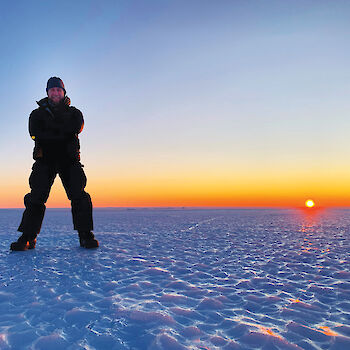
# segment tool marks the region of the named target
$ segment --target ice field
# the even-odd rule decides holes
[[[93,251],[80,248],[76,232],[72,228],[71,217],[69,209],[48,209],[35,251],[9,252],[10,243],[18,238],[17,228],[23,210],[0,210],[0,349],[38,349],[42,350],[63,349],[236,349],[289,349],[317,349],[350,350],[350,210],[336,210],[312,211],[272,209],[247,210],[145,209],[98,209],[94,210],[95,234],[101,247]]]

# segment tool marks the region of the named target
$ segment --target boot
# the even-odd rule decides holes
[[[80,246],[88,249],[92,248],[96,248],[99,246],[99,242],[94,238],[94,234],[90,231],[79,231],[79,236]]]
[[[36,238],[32,239],[27,236],[28,235],[22,234],[18,239],[16,242],[11,243],[10,249],[13,251],[24,251],[28,249],[34,249],[36,244]]]
[[[28,249],[35,249],[36,241],[36,239],[31,239],[33,240],[29,240],[28,243]]]

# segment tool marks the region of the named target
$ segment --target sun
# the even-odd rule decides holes
[[[306,199],[305,205],[306,207],[311,208],[315,206],[315,204],[313,200],[309,199],[307,201]]]

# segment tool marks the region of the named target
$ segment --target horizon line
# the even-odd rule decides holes
[[[337,206],[333,205],[329,206],[317,206],[310,208],[303,206],[285,206],[280,206],[94,206],[93,209],[304,209],[312,211],[320,209],[333,208],[339,209],[344,208],[350,208],[350,206]],[[48,207],[45,209],[71,209],[70,205],[63,207]],[[0,211],[2,209],[25,209],[25,207],[0,207]]]

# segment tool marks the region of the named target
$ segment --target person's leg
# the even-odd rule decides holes
[[[52,184],[53,184],[56,175],[55,166],[40,161],[36,161],[33,166],[29,181],[31,192],[25,195],[24,199],[25,209],[23,213],[21,222],[19,226],[18,231],[23,233],[17,242],[11,243],[11,250],[25,250],[24,244],[25,246],[29,240],[29,248],[35,248],[35,240],[40,231],[46,207],[45,204],[48,198]]]
[[[59,170],[59,174],[69,200],[71,200],[72,214],[74,229],[78,231],[81,245],[84,246],[84,241],[89,240],[93,248],[98,246],[98,242],[94,238],[92,231],[93,227],[92,204],[90,195],[84,190],[86,185],[87,180],[81,164],[80,162],[75,162],[71,164],[61,166]]]

